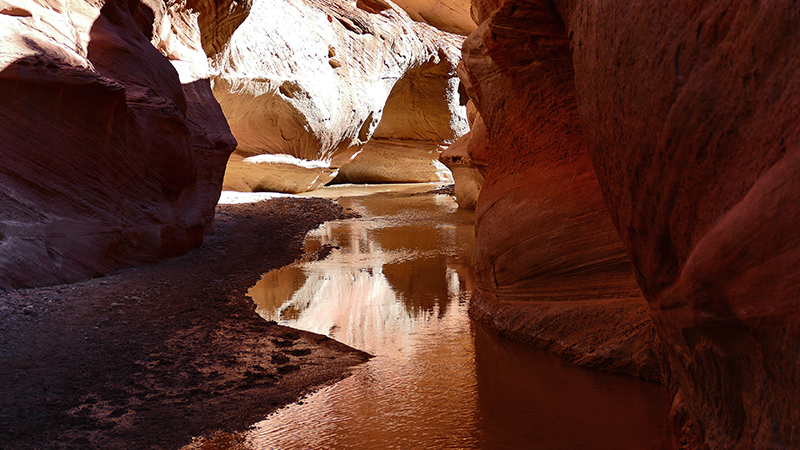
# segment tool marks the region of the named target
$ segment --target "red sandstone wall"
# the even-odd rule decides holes
[[[657,379],[661,377],[651,321],[622,243],[607,210],[587,149],[576,103],[568,37],[562,25],[555,23],[545,11],[526,1],[504,6],[467,39],[463,51],[463,78],[482,118],[473,128],[469,151],[473,163],[481,167],[486,177],[476,208],[478,296],[472,305],[472,314],[504,334],[548,348],[580,364]]]
[[[207,78],[182,82],[172,64],[150,42],[166,10],[165,4],[109,1],[98,11],[95,4],[24,1],[0,11],[0,159],[0,289],[61,283],[104,273],[117,268],[149,262],[179,254],[199,245],[210,227],[226,161],[235,144],[218,104],[214,101]]]
[[[791,1],[703,3],[684,1],[653,3],[497,0],[472,2],[476,16],[486,21],[468,40],[463,51],[472,92],[488,129],[489,142],[484,160],[489,188],[480,195],[478,207],[479,271],[497,284],[481,281],[481,293],[500,294],[519,285],[520,272],[563,262],[576,269],[576,283],[582,283],[581,265],[568,262],[610,236],[607,228],[599,226],[605,213],[549,215],[513,212],[513,204],[527,204],[526,211],[541,211],[542,198],[555,198],[551,211],[575,211],[575,205],[594,205],[595,187],[569,195],[578,186],[596,185],[582,182],[577,172],[587,155],[592,165],[581,174],[596,181],[608,207],[606,219],[615,225],[649,306],[674,379],[705,443],[712,448],[800,448],[800,367],[798,313],[800,238],[794,230],[800,216],[800,58],[800,16],[797,4]],[[569,231],[591,216],[598,221],[581,234],[583,246],[531,259],[527,250],[514,258],[526,268],[509,270],[499,267],[496,232],[513,237],[522,245],[536,241],[533,255],[554,248],[556,223]],[[555,171],[560,189],[541,181],[538,174],[560,164],[574,169]],[[580,123],[566,119],[574,104]],[[531,291],[524,298],[535,299],[539,294]],[[503,184],[521,187],[503,190]],[[512,181],[517,176],[531,183]],[[551,156],[532,158],[540,152]]]

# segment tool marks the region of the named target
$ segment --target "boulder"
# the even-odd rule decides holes
[[[440,162],[441,146],[436,142],[413,140],[389,139],[372,139],[367,143],[359,154],[350,162],[339,169],[337,177],[333,179],[333,183],[411,183],[438,182],[453,183],[453,176],[449,168]]]
[[[598,272],[586,277],[589,267],[576,257],[606,248],[622,268],[621,248],[628,256],[648,307],[673,387],[680,389],[675,411],[683,409],[696,429],[690,445],[737,449],[800,447],[800,392],[797,350],[800,334],[798,307],[800,238],[791,231],[800,218],[800,115],[800,68],[796,5],[788,0],[767,3],[739,0],[725,4],[682,1],[638,7],[627,2],[474,0],[473,13],[482,23],[463,46],[469,91],[485,121],[492,151],[478,155],[486,166],[487,180],[477,205],[479,260],[481,298],[503,299],[505,293],[522,292],[517,304],[478,302],[479,313],[495,321],[523,316],[526,307],[559,285],[548,284],[546,291],[524,291],[519,274],[544,274],[549,267],[564,267],[576,287],[596,285]],[[506,239],[517,239],[518,247],[504,247],[518,256],[519,266],[509,270],[504,254],[491,248]],[[576,245],[564,253],[553,251],[567,241]],[[550,252],[543,258],[530,258],[530,244],[536,253]],[[578,298],[595,299],[583,291]],[[494,237],[511,229],[506,238]]]
[[[289,155],[280,161],[298,161],[299,168],[265,162],[242,171],[237,163],[237,181],[226,184],[226,188],[264,187],[262,180],[272,176],[271,189],[294,192],[313,189],[364,150],[366,155],[354,171],[375,179],[385,179],[385,167],[377,167],[373,176],[364,171],[371,161],[379,161],[364,145],[373,138],[386,140],[374,148],[383,150],[393,147],[393,153],[414,147],[408,141],[429,141],[435,145],[448,144],[467,132],[466,112],[458,91],[459,82],[455,71],[463,38],[414,21],[400,8],[388,2],[336,2],[304,0],[260,0],[255,2],[248,17],[232,35],[228,44],[214,59],[214,92],[239,143],[236,153],[243,159],[259,155]],[[429,166],[425,181],[436,179],[435,155],[423,149],[421,165]],[[394,168],[391,178],[397,181],[419,180],[417,169],[405,176],[402,166]],[[291,179],[301,171],[307,183]],[[317,165],[318,178],[307,169]],[[281,178],[288,181],[282,186]]]
[[[103,4],[79,1],[1,0],[0,5],[0,150],[3,162],[0,172],[0,289],[61,283],[101,274],[117,268],[157,261],[189,250],[202,242],[204,233],[209,232],[226,159],[236,143],[210,90],[207,62],[199,40],[203,31],[187,3],[107,1]]]

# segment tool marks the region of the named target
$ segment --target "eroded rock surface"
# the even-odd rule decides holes
[[[622,243],[607,210],[586,148],[573,90],[569,42],[560,30],[530,33],[540,23],[535,6],[519,1],[511,18],[505,8],[484,24],[464,43],[464,80],[480,115],[474,122],[468,147],[471,160],[486,176],[476,207],[477,263],[478,293],[471,306],[473,315],[504,334],[554,350],[573,361],[657,380],[661,376],[649,316]],[[598,335],[609,337],[596,341]]]
[[[667,357],[673,381],[697,430],[694,444],[718,448],[794,448],[800,446],[800,393],[797,348],[800,337],[797,295],[800,242],[792,227],[798,220],[800,153],[800,72],[798,22],[795,3],[736,1],[725,5],[682,1],[632,8],[629,2],[475,0],[472,11],[483,23],[465,44],[464,53],[470,92],[485,121],[492,152],[471,156],[486,166],[487,181],[477,206],[481,297],[499,298],[500,306],[485,302],[477,308],[502,327],[519,327],[504,317],[518,318],[539,299],[564,296],[565,292],[551,293],[526,281],[562,270],[572,281],[576,298],[593,298],[600,280],[624,280],[624,249],[630,259]],[[503,262],[513,254],[521,266],[510,268]],[[518,307],[508,299],[520,291]],[[496,243],[509,242],[497,252]]]
[[[409,14],[411,18],[417,21],[427,23],[441,30],[458,34],[467,35],[476,29],[476,25],[471,16],[470,9],[471,5],[468,0],[395,0],[394,2]]]
[[[467,110],[470,127],[475,129],[475,133],[471,131],[460,138],[441,153],[439,160],[450,169],[454,180],[455,197],[459,207],[466,209],[475,209],[480,191],[484,182],[484,175],[472,160],[470,156],[470,148],[483,149],[487,144],[483,122],[472,101],[468,101]],[[476,153],[481,151],[476,149]]]
[[[101,5],[90,2],[3,0],[0,4],[0,151],[3,161],[0,171],[0,288],[52,284],[104,273],[116,268],[150,262],[181,253],[200,244],[211,223],[226,159],[236,144],[214,99],[207,79],[208,65],[198,37],[203,33],[186,3],[136,2],[109,1]]]
[[[467,131],[465,107],[461,104],[455,71],[463,38],[411,20],[403,10],[387,2],[327,2],[307,0],[262,0],[254,3],[249,16],[231,37],[229,44],[215,59],[214,91],[239,143],[237,154],[244,158],[260,155],[286,155],[301,160],[298,166],[323,165],[304,190],[313,189],[331,180],[339,167],[349,162],[372,139],[387,139],[378,147],[387,148],[393,140],[423,140],[439,144],[452,142]],[[233,160],[226,188],[260,185],[259,179],[288,177],[277,164],[243,165]],[[417,181],[417,172],[404,179],[402,167],[397,167],[393,176],[400,181]],[[427,158],[429,182],[439,168],[432,163],[438,155]],[[298,186],[273,186],[273,189],[297,192]],[[396,151],[408,147],[404,142],[397,142]],[[374,177],[380,179],[382,168],[377,168]]]

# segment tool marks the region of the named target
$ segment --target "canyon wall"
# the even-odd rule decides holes
[[[105,273],[116,268],[151,262],[184,252],[200,244],[210,227],[226,161],[236,144],[210,88],[207,59],[201,35],[224,37],[225,31],[209,33],[217,27],[214,20],[197,21],[198,13],[207,20],[212,10],[225,17],[236,11],[232,3],[131,1],[85,2],[2,0],[0,4],[0,154],[4,163],[0,167],[0,289],[60,283]]]
[[[214,59],[214,90],[239,144],[225,180],[226,189],[249,191],[267,190],[300,192],[320,187],[337,175],[339,168],[352,161],[357,164],[343,175],[343,181],[436,181],[444,168],[436,162],[440,145],[452,142],[467,131],[466,111],[460,100],[455,71],[463,38],[414,21],[399,7],[384,1],[333,2],[310,0],[259,0],[254,3],[248,17],[232,35],[228,45]],[[419,165],[407,150],[418,146],[414,141],[422,142]]]
[[[454,181],[454,192],[458,206],[465,209],[475,209],[478,197],[484,182],[484,175],[471,159],[470,154],[470,148],[482,148],[486,146],[485,135],[485,126],[473,103],[470,99],[467,103],[467,114],[470,127],[470,131],[446,148],[438,158],[451,171]],[[463,63],[460,67],[463,73]]]
[[[470,307],[472,315],[501,333],[553,351],[579,364],[658,380],[662,377],[653,325],[622,243],[608,212],[587,151],[587,143],[582,133],[572,80],[574,76],[568,38],[534,3],[517,2],[484,21],[464,44],[462,78],[479,114],[472,127],[467,151],[472,162],[486,177],[476,207],[477,260],[476,267],[478,292]]]
[[[800,58],[800,17],[793,2],[732,1],[724,4],[683,1],[642,5],[626,2],[474,0],[473,13],[482,24],[464,45],[464,81],[485,122],[488,146],[473,149],[471,157],[486,172],[486,183],[477,204],[479,298],[472,313],[508,334],[521,333],[531,339],[554,331],[551,323],[529,309],[554,309],[568,301],[597,309],[585,314],[577,310],[572,330],[555,330],[568,340],[620,298],[637,298],[631,276],[635,276],[663,349],[654,351],[668,363],[668,373],[695,431],[688,444],[713,448],[795,448],[800,446],[800,368],[797,300],[800,242],[791,227],[798,222],[800,151]],[[644,306],[638,301],[625,307],[625,315]],[[622,322],[616,332],[630,331]],[[578,354],[590,347],[575,346]]]
[[[471,14],[470,2],[467,0],[396,0],[393,2],[406,11],[413,20],[427,23],[441,30],[457,34],[468,35],[476,29],[476,24],[473,20]]]

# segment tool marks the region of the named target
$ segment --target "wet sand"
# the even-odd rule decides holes
[[[0,292],[0,423],[0,449],[174,449],[190,442],[191,436],[206,435],[216,430],[239,431],[311,390],[347,376],[352,366],[368,359],[368,355],[323,336],[268,323],[254,313],[255,304],[244,295],[265,271],[287,265],[300,256],[305,233],[323,222],[347,216],[340,206],[323,199],[279,198],[260,203],[218,206],[214,232],[199,249],[156,265],[118,271],[105,277],[68,285]]]

